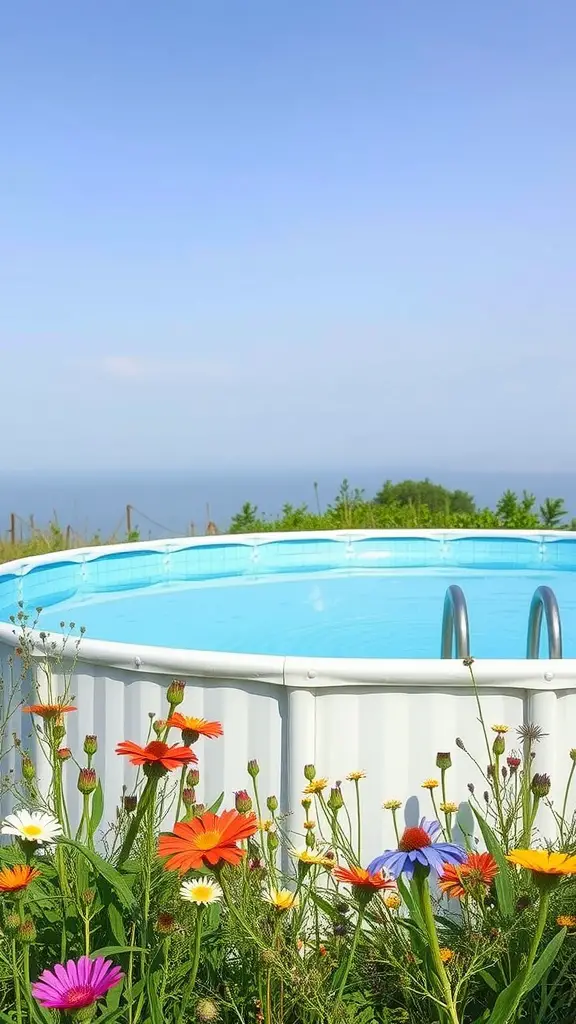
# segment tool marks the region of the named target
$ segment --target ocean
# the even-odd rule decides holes
[[[364,488],[367,496],[373,496],[386,480],[418,479],[427,476],[451,489],[460,488],[471,492],[479,505],[492,507],[505,489],[532,491],[540,502],[546,497],[564,497],[570,516],[576,515],[576,473],[568,473],[447,471],[414,469],[399,470],[357,469],[351,468],[341,470],[256,473],[211,475],[203,471],[160,472],[63,476],[54,475],[4,474],[0,481],[0,534],[5,537],[9,529],[11,512],[16,514],[17,533],[27,534],[31,515],[37,527],[43,527],[55,516],[64,530],[68,525],[77,534],[88,537],[99,530],[104,538],[113,535],[123,538],[126,528],[126,505],[132,505],[132,525],[139,528],[142,539],[203,533],[210,519],[223,531],[245,502],[250,502],[268,516],[275,516],[286,503],[316,507],[315,480],[318,485],[318,497],[322,508],[333,501],[345,476],[352,487]]]

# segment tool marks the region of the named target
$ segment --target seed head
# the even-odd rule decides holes
[[[156,922],[156,932],[161,935],[169,935],[173,933],[177,927],[175,918],[172,914],[164,912],[159,912]]]
[[[216,1004],[211,1000],[207,998],[201,998],[196,1005],[196,1018],[204,1024],[209,1024],[218,1020],[220,1015]]]
[[[452,761],[450,752],[438,752],[436,758],[436,767],[440,770],[444,771],[450,768],[452,764]]]
[[[519,738],[524,741],[535,742],[539,742],[544,737],[549,735],[543,731],[541,727],[533,723],[528,723],[520,726],[516,731]]]

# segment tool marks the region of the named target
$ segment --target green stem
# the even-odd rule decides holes
[[[361,843],[361,808],[360,795],[359,782],[356,778],[354,781],[356,793],[357,828],[357,851],[358,863],[361,864],[361,852],[362,848]]]
[[[424,921],[430,946],[430,950],[438,979],[444,998],[446,1008],[451,1024],[460,1024],[458,1015],[448,976],[441,956],[428,883],[428,871],[419,865],[414,870],[413,882]]]
[[[84,917],[84,937],[85,955],[88,956],[90,955],[90,917],[88,913]]]
[[[488,737],[483,715],[476,681],[472,666],[470,663],[468,666],[479,716],[479,721],[481,725],[484,737],[488,758],[488,763],[492,765],[492,752]]]
[[[364,907],[359,909],[357,922],[346,965],[339,987],[336,999],[336,1008],[340,1004],[344,993],[346,984],[352,967],[362,928],[363,917],[364,913]]]
[[[151,885],[152,863],[154,856],[154,833],[155,811],[155,802],[152,798],[148,803],[146,819],[146,828],[145,832],[146,842],[146,847],[144,853],[144,890],[143,913],[142,945],[144,952],[148,947],[148,926],[151,896]],[[146,955],[146,951],[141,954],[142,972],[144,972],[144,966]],[[156,791],[154,787],[154,796]]]
[[[185,785],[185,780],[188,768],[187,766],[183,766],[181,773],[176,811],[175,820],[177,823],[180,819],[180,814],[182,802],[182,796]]]
[[[199,905],[197,915],[196,928],[191,969],[186,986],[183,993],[179,1014],[177,1020],[177,1024],[181,1024],[182,1020],[196,981],[200,957],[203,917],[204,907]]]
[[[15,1003],[16,1007],[16,1017],[18,1024],[22,1024],[22,1007],[20,985],[20,979],[18,967],[16,948],[16,942],[14,938],[12,941],[12,964],[14,976]]]
[[[529,738],[524,741],[523,758],[522,791],[522,806],[523,830],[521,847],[526,848],[530,845],[531,833],[531,802],[530,798],[531,792],[530,783],[531,761],[531,742]]]
[[[397,845],[399,845],[400,841],[400,836],[397,821],[397,809],[392,809],[393,824]]]
[[[526,964],[523,970],[525,980],[527,980],[533,965],[546,923],[550,896],[549,892],[541,891],[540,898],[540,903],[535,932],[528,956]],[[516,1012],[524,994],[524,986],[522,986],[508,1015],[502,1024],[506,1024],[515,1019]]]
[[[151,802],[154,803],[154,799],[159,779],[150,776],[147,781],[138,804],[137,809],[133,817],[119,854],[117,865],[119,867],[123,865],[128,858],[137,835],[143,817],[149,807]]]
[[[568,779],[565,792],[562,809],[560,827],[560,841],[563,845],[564,837],[564,827],[566,816],[567,805],[569,793],[575,769],[576,769],[576,761],[573,761],[572,764]]]

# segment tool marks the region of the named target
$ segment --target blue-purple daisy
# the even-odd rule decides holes
[[[462,864],[466,858],[466,852],[462,847],[450,842],[437,842],[436,839],[442,830],[439,822],[422,818],[418,826],[406,828],[400,839],[398,849],[385,851],[368,865],[368,870],[371,874],[384,870],[395,879],[404,873],[409,879],[413,876],[416,864],[440,874],[446,864]]]

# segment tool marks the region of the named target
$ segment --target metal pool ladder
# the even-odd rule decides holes
[[[457,585],[450,585],[446,592],[443,611],[441,649],[441,657],[446,660],[455,656],[460,659],[468,658],[470,654],[469,624],[466,600],[462,589]]]
[[[539,659],[539,654],[543,615],[545,616],[548,636],[548,656],[552,659],[562,658],[562,633],[559,606],[554,592],[550,587],[543,585],[537,588],[533,596],[530,607],[527,636],[527,659]]]

